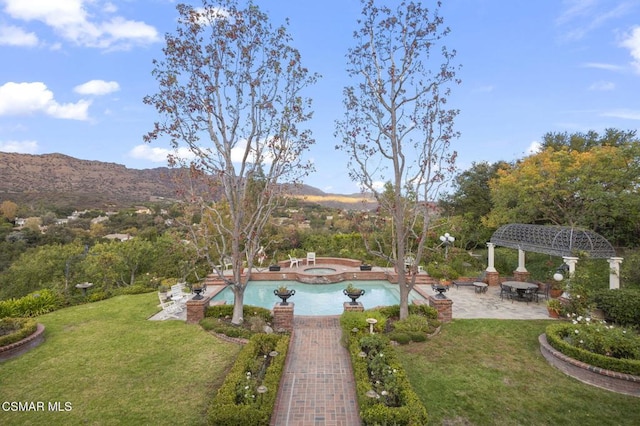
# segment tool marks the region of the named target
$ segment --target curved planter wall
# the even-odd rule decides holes
[[[547,360],[552,365],[571,377],[588,384],[615,392],[633,396],[640,397],[640,376],[636,376],[628,374],[615,372],[590,365],[566,356],[549,345],[545,333],[539,336],[540,349],[542,354]]]
[[[16,357],[36,347],[44,341],[44,332],[45,328],[43,325],[38,323],[36,331],[34,333],[19,341],[6,346],[0,347],[0,362]]]

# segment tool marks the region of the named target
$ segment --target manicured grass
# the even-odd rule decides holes
[[[222,341],[205,332],[199,325],[188,325],[181,321],[147,321],[148,317],[157,311],[156,293],[130,296],[121,296],[100,302],[60,310],[37,318],[46,327],[44,344],[20,357],[0,364],[0,402],[44,402],[45,410],[33,412],[16,412],[0,410],[0,425],[44,424],[51,425],[90,424],[110,425],[123,424],[178,424],[195,425],[202,424],[207,406],[238,353],[240,346]],[[71,410],[64,412],[48,412],[48,403],[57,401],[65,408],[65,402],[71,403]]]
[[[547,363],[540,353],[537,338],[543,332],[549,321],[488,320],[456,320],[443,326],[440,334],[427,342],[398,347],[399,351],[412,385],[427,408],[431,425],[467,425],[634,425],[640,424],[640,398],[622,395],[589,386],[567,376]]]

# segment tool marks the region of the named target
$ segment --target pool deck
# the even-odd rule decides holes
[[[308,425],[339,426],[348,426],[361,424],[352,369],[347,350],[340,343],[341,333],[338,316],[303,316],[295,315],[293,325],[292,338],[271,421],[271,426],[304,426]],[[484,293],[476,293],[473,287],[452,288],[444,294],[453,301],[453,319],[489,318],[508,319],[549,319],[545,302],[529,303],[500,300],[498,287],[492,286]],[[372,267],[372,271],[360,271],[359,264],[327,263],[318,261],[318,267],[336,268],[336,273],[331,275],[330,279],[369,280],[386,279],[393,283],[397,276],[391,268]],[[309,266],[301,264],[297,269],[283,266],[279,272],[256,270],[252,275],[252,280],[299,280]],[[425,272],[417,275],[415,290],[426,299],[435,293],[431,288],[431,280]],[[211,280],[206,289],[205,296],[212,296],[224,289],[224,285]],[[306,276],[311,283],[318,284],[324,282],[327,274]],[[177,319],[186,320],[185,311]],[[158,314],[149,319],[160,319]]]

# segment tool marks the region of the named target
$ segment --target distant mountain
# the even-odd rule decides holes
[[[119,164],[96,161],[82,160],[61,154],[32,155],[0,152],[0,201],[10,200],[20,204],[29,204],[38,203],[48,206],[72,207],[80,209],[89,208],[104,208],[129,206],[162,198],[176,200],[178,187],[174,180],[177,171],[165,167],[150,169],[131,169]],[[373,208],[376,204],[371,200],[363,201],[364,197],[360,194],[354,195],[339,195],[327,194],[314,187],[303,185],[295,189],[295,196],[306,201],[330,207],[361,210]]]

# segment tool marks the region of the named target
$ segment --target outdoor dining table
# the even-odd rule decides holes
[[[513,289],[515,289],[518,294],[518,298],[521,300],[525,300],[525,294],[527,290],[532,289],[536,289],[538,288],[537,284],[525,282],[515,281],[506,281],[502,283],[502,285],[510,287]]]

